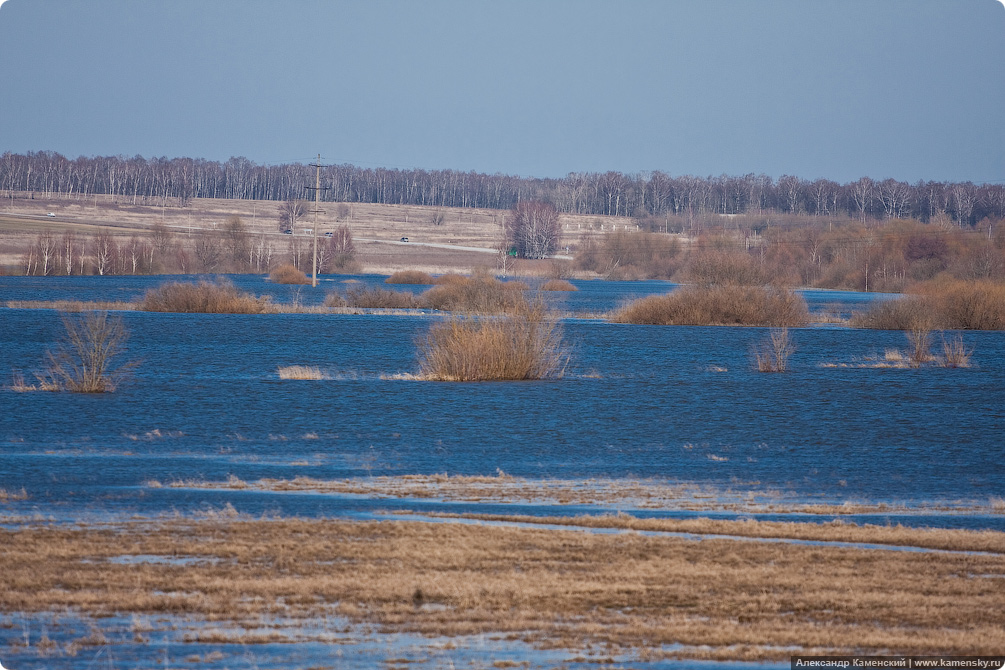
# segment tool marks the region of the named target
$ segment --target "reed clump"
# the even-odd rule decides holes
[[[524,293],[528,287],[523,282],[503,282],[485,272],[477,272],[470,277],[459,277],[455,275],[446,275],[440,279],[445,280],[423,293],[420,298],[424,307],[437,310],[483,314],[506,313],[526,309],[527,303]]]
[[[567,292],[577,291],[579,289],[569,281],[562,279],[552,279],[542,284],[541,291]]]
[[[277,373],[280,379],[285,380],[325,380],[331,378],[322,369],[316,366],[298,365],[282,366],[277,368]]]
[[[384,283],[391,284],[433,285],[434,281],[433,277],[425,272],[414,270],[404,270],[395,272],[386,279]]]
[[[415,309],[421,306],[419,299],[412,293],[404,291],[397,291],[376,287],[370,287],[355,285],[350,287],[343,293],[332,293],[327,296],[325,302],[325,307],[340,308],[349,307],[354,308],[377,309]]]
[[[279,284],[309,284],[310,280],[304,272],[291,264],[283,264],[274,269],[269,276],[271,282]]]
[[[695,286],[685,287],[661,296],[650,296],[633,301],[615,312],[612,318],[613,322],[655,325],[704,325],[798,327],[806,324],[809,318],[807,304],[803,298],[791,290],[771,287],[729,285],[725,286]]]
[[[547,312],[544,306],[538,303],[500,317],[457,317],[433,326],[419,345],[419,377],[426,380],[439,381],[476,381],[531,380],[561,377],[569,361],[569,352],[563,341],[561,327],[555,317]]]
[[[203,280],[197,283],[179,282],[171,282],[154,289],[148,290],[140,306],[141,310],[159,312],[256,314],[267,312],[270,308],[269,297],[256,297],[248,293],[240,291],[230,282],[223,278],[213,282]]]

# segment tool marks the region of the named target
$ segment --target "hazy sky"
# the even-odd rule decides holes
[[[8,0],[0,6],[0,151],[54,150],[67,155],[186,156],[220,160],[239,155],[264,163],[309,161],[320,151],[325,162],[366,166],[442,168],[535,176],[563,176],[570,172],[663,170],[672,174],[741,175],[749,172],[851,181],[860,177],[1005,182],[1005,6],[998,0],[421,0]]]

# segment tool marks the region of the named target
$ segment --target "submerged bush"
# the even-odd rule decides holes
[[[775,288],[736,286],[714,286],[710,287],[685,287],[665,295],[645,297],[632,302],[615,312],[611,320],[620,323],[659,325],[729,325],[795,327],[805,325],[808,320],[808,310],[805,300],[791,290]]]
[[[347,289],[344,294],[334,293],[328,295],[325,301],[325,307],[342,307],[384,309],[414,309],[419,307],[419,301],[414,294],[402,291],[395,291],[376,287],[354,286]]]
[[[128,334],[120,317],[109,318],[107,312],[89,312],[77,317],[61,315],[65,333],[56,350],[46,352],[47,366],[43,373],[37,375],[42,390],[66,390],[83,393],[99,393],[113,391],[135,365],[131,362],[119,364],[116,359],[124,353]]]
[[[384,282],[388,284],[403,284],[432,285],[434,282],[433,277],[427,273],[414,270],[397,271],[389,276]]]
[[[551,279],[543,284],[540,289],[543,291],[567,292],[578,291],[577,287],[567,280],[561,279]]]
[[[562,339],[562,330],[557,320],[539,303],[500,317],[454,317],[447,321],[433,326],[419,345],[420,377],[427,380],[453,381],[531,380],[562,376],[570,357]]]
[[[272,271],[269,276],[271,282],[281,284],[308,284],[312,282],[303,271],[290,264],[283,264]]]
[[[148,290],[139,306],[142,310],[160,312],[257,314],[269,310],[269,297],[258,298],[250,294],[240,291],[228,281],[221,279],[215,282],[201,281],[197,283],[173,282]]]
[[[761,372],[774,372],[785,373],[788,368],[788,361],[795,350],[795,346],[787,328],[783,327],[771,329],[768,340],[760,345],[755,351],[756,368]]]
[[[477,272],[470,278],[451,275],[440,277],[443,282],[424,292],[420,298],[424,306],[431,309],[485,314],[513,312],[528,307],[524,292],[529,287],[521,282],[503,282],[483,272]]]

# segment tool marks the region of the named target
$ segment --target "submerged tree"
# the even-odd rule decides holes
[[[112,392],[136,364],[132,362],[119,364],[117,360],[124,352],[128,334],[120,317],[109,318],[107,312],[87,312],[79,317],[62,316],[65,333],[56,350],[47,352],[47,366],[44,372],[38,376],[43,388],[88,393]]]

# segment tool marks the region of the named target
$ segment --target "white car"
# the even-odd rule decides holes
[[[50,212],[45,216],[54,218],[56,216],[54,213]]]

